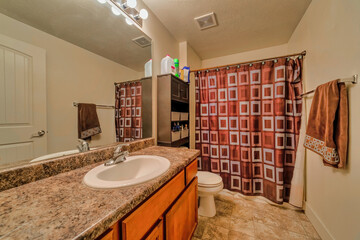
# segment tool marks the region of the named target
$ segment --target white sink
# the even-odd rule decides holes
[[[170,163],[168,159],[162,157],[151,155],[139,155],[137,156],[128,156],[125,161],[111,166],[104,166],[104,164],[96,167],[91,170],[85,175],[83,180],[85,184],[91,187],[96,188],[117,188],[130,186],[146,182],[155,178],[166,172],[170,168]]]

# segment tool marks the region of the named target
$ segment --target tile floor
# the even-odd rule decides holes
[[[317,239],[321,239],[312,225],[303,212],[272,205],[258,198],[247,198],[238,193],[223,190],[221,193],[215,196],[215,201],[217,209],[217,213],[215,217],[211,218],[203,217],[199,216],[199,223],[192,239],[193,240],[204,240],[209,239],[214,240],[218,239],[233,240],[275,240],[282,239],[280,240]]]

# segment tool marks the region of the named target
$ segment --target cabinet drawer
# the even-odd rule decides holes
[[[163,240],[164,238],[163,227],[164,221],[163,223],[162,217],[159,221],[149,234],[145,238],[145,240]]]
[[[186,170],[186,184],[187,186],[196,175],[197,173],[197,159],[196,159],[187,166],[185,172]]]
[[[190,240],[197,225],[198,221],[198,205],[197,180],[197,176],[187,188],[181,196],[172,207],[165,215],[166,231],[166,239],[173,240]]]
[[[141,239],[145,235],[161,216],[170,205],[178,196],[182,192],[185,187],[184,179],[185,175],[184,170],[178,174],[164,186],[137,209],[122,222],[122,234],[123,240],[134,240]]]

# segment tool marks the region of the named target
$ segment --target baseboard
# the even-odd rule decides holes
[[[313,225],[316,230],[320,236],[323,240],[335,240],[335,238],[331,235],[329,231],[321,220],[313,209],[310,204],[305,202],[305,213],[308,218]]]

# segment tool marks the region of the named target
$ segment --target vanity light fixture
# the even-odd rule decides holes
[[[136,24],[140,27],[142,27],[142,21],[148,18],[148,12],[146,9],[142,9],[138,12],[135,8],[137,5],[137,0],[97,0],[98,2],[102,4],[107,3],[111,6],[111,10],[113,14],[117,16],[122,15],[125,17],[125,20],[128,25],[131,25]]]
[[[128,25],[132,25],[133,23],[134,22],[129,19],[127,17],[125,20]]]
[[[126,2],[129,7],[131,8],[135,8],[137,4],[137,1],[135,0],[127,0],[127,2]]]
[[[148,18],[148,11],[145,9],[141,9],[139,14],[140,18],[142,18],[144,20]]]
[[[119,16],[121,14],[119,9],[113,6],[111,8],[112,13],[117,16]]]

